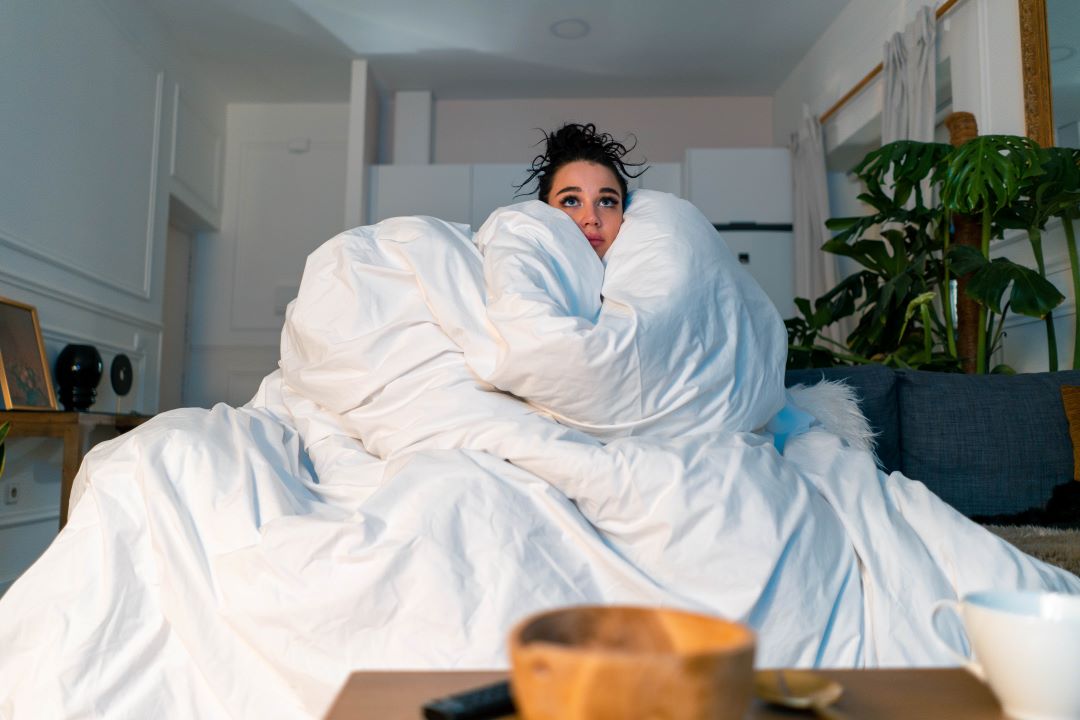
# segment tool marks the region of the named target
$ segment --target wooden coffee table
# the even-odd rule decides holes
[[[922,720],[998,720],[1005,717],[998,703],[985,686],[961,669],[877,669],[873,670],[821,670],[821,674],[840,682],[846,691],[833,708],[845,718],[881,720],[918,718]],[[421,717],[420,707],[427,700],[499,681],[506,678],[505,672],[419,672],[356,672],[351,675],[326,716],[326,720],[416,720]],[[755,700],[746,720],[790,720],[813,715],[773,708]]]

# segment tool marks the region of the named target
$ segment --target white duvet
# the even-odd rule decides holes
[[[400,218],[341,234],[312,254],[282,334],[281,364],[248,406],[172,411],[89,453],[77,478],[71,521],[41,559],[0,599],[0,718],[100,717],[315,717],[323,713],[353,668],[503,668],[507,630],[529,612],[572,603],[642,603],[704,610],[748,622],[759,632],[758,665],[897,666],[949,664],[928,630],[931,603],[990,586],[1080,591],[1078,578],[1027,557],[951,510],[918,482],[878,471],[870,452],[828,431],[787,401],[782,385],[786,336],[777,313],[697,210],[672,196],[637,190],[618,238],[602,265],[567,215],[534,201],[496,211],[477,235],[432,218]]]

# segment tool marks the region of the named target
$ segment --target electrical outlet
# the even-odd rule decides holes
[[[21,498],[22,494],[22,488],[20,484],[13,480],[3,483],[3,499],[5,504],[10,505],[17,504]]]

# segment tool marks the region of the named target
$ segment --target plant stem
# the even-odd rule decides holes
[[[956,358],[957,352],[953,321],[953,307],[950,274],[947,258],[950,236],[949,228],[950,222],[946,213],[939,231],[942,236],[942,257],[944,272],[944,277],[942,287],[947,347],[951,357]]]
[[[1073,287],[1073,301],[1075,306],[1080,306],[1080,261],[1078,261],[1078,255],[1075,234],[1071,215],[1068,211],[1061,216],[1065,232],[1070,263]],[[1080,369],[1080,311],[1074,311],[1074,342],[1073,369]]]
[[[819,335],[816,339],[817,341],[827,343],[835,346],[840,348],[846,352],[850,352],[850,348],[845,344],[841,342],[835,340],[826,336]]]
[[[979,312],[977,328],[978,332],[977,341],[976,374],[985,374],[987,370],[987,306],[979,302]],[[991,228],[991,213],[988,203],[983,209],[982,214],[981,241],[981,251],[984,258],[989,261],[989,248]]]
[[[924,349],[928,361],[932,356],[933,344],[932,340],[931,327],[932,327],[929,309],[925,304],[921,308],[921,312],[924,328]]]
[[[1052,311],[1048,311],[1044,319],[1046,325],[1049,371],[1058,371],[1058,352],[1056,338],[1056,332],[1053,319]],[[1041,238],[1041,231],[1036,225],[1028,229],[1028,236],[1039,273],[1045,279],[1046,273]]]
[[[849,353],[839,353],[830,351],[836,358],[847,361],[860,364],[872,364],[877,361],[860,355]],[[790,345],[791,349],[807,351],[812,351],[816,349],[821,349],[816,346],[796,345]]]
[[[993,318],[990,319],[991,342],[988,351],[988,356],[994,352],[999,345],[1003,334],[1005,320],[1009,306],[1007,302],[1000,316],[996,331],[993,328]]]

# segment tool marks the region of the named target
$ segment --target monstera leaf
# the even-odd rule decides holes
[[[1023,180],[1042,173],[1038,145],[1028,138],[1009,135],[988,135],[976,137],[954,151],[945,167],[941,200],[949,210],[966,214],[977,214],[986,210],[993,214],[1000,212],[1020,196]]]
[[[1052,147],[1039,149],[1039,161],[1043,173],[1030,180],[1033,186],[1029,194],[1031,203],[1038,211],[1037,220],[1043,225],[1048,218],[1063,208],[1075,208],[1078,203],[1077,193],[1080,192],[1080,150],[1070,148]]]
[[[949,144],[903,140],[890,143],[870,153],[852,170],[866,185],[867,197],[861,198],[881,211],[880,200],[886,200],[889,206],[904,207],[914,193],[917,206],[924,206],[921,190],[922,181],[934,176],[953,150]],[[893,191],[891,195],[883,190],[890,185]]]
[[[1001,299],[1010,285],[1009,306],[1013,311],[1027,316],[1041,318],[1062,302],[1064,297],[1055,286],[1034,270],[1000,257],[987,261],[978,250],[965,246],[953,246],[949,252],[952,268],[959,274],[972,273],[965,292],[998,314],[1002,313]]]

